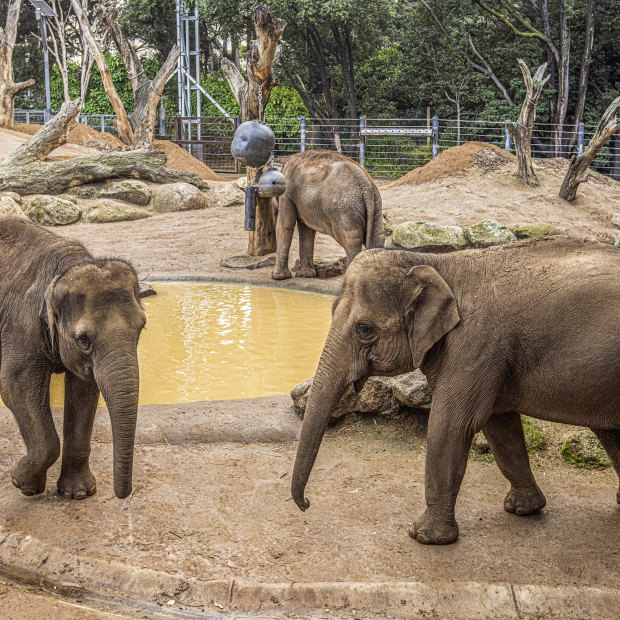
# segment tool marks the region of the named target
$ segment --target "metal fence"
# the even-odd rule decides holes
[[[370,173],[379,178],[399,177],[413,168],[424,165],[445,149],[473,140],[489,142],[507,150],[513,150],[506,128],[506,121],[493,121],[470,119],[382,119],[362,117],[358,119],[324,119],[300,117],[294,118],[267,118],[268,123],[276,135],[275,158],[281,158],[310,148],[337,150],[361,163]],[[217,172],[240,172],[240,168],[230,153],[230,143],[239,119],[232,121],[224,116],[212,117],[194,117],[160,116],[156,128],[156,138],[175,141]],[[602,173],[620,180],[620,134],[616,134],[607,143],[594,160],[592,167]],[[581,125],[579,132],[567,125],[564,131],[559,155],[568,158],[587,145],[595,130],[595,125]],[[554,125],[538,122],[534,127],[532,142],[532,156],[537,157],[554,157]],[[113,115],[85,115],[79,117],[79,121],[98,130],[116,134]],[[42,123],[44,111],[40,110],[15,110],[15,122]]]

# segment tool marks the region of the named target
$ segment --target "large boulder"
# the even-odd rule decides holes
[[[7,195],[2,195],[0,198],[0,216],[12,216],[26,218],[26,216],[22,210],[17,202],[11,197]]]
[[[56,196],[42,195],[36,195],[28,201],[26,208],[26,215],[33,221],[39,224],[51,226],[72,224],[71,223],[77,222],[81,215],[81,211],[79,207],[71,201]]]
[[[160,213],[183,211],[207,208],[209,206],[207,198],[201,190],[194,186],[187,183],[180,182],[176,183],[164,184],[157,188],[152,199],[152,206],[154,210]]]
[[[143,181],[131,179],[126,179],[121,181],[116,181],[108,183],[95,183],[82,185],[73,189],[73,192],[77,197],[89,199],[106,198],[127,202],[132,204],[144,206],[149,204],[151,197],[151,193],[148,187]]]
[[[506,243],[516,241],[516,237],[512,231],[495,220],[484,220],[479,223],[469,227],[467,230],[467,237],[472,246],[478,248],[483,248]]]
[[[146,218],[151,215],[147,210],[133,205],[122,202],[110,200],[99,200],[91,205],[84,212],[82,218],[84,221],[94,223],[105,223],[125,221],[129,221]]]
[[[464,249],[467,245],[463,229],[457,226],[442,225],[425,222],[405,222],[395,227],[392,237],[392,242],[398,246],[408,250],[435,252],[446,252]]]
[[[314,265],[316,273],[316,277],[324,279],[342,275],[346,272],[347,264],[346,256],[327,256],[329,257],[319,258],[314,260]],[[293,269],[296,273],[300,268],[300,260],[297,259]]]
[[[224,183],[220,184],[212,183],[208,193],[208,198],[211,204],[215,206],[226,207],[241,206],[245,204],[245,192],[235,183]]]
[[[413,372],[396,376],[391,379],[391,387],[393,395],[399,402],[408,407],[419,409],[430,410],[432,397],[432,393],[429,387],[425,376],[418,368]]]

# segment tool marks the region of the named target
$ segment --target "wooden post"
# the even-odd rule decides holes
[[[269,7],[258,7],[254,13],[254,24],[257,39],[249,42],[246,60],[246,78],[244,79],[236,65],[225,57],[222,58],[222,69],[232,91],[239,103],[242,122],[258,119],[263,121],[265,108],[269,100],[271,89],[279,82],[271,69],[279,53],[278,42],[286,25],[286,21],[274,17]],[[275,219],[272,198],[259,197],[257,201],[256,216],[256,229],[249,232],[248,255],[259,256],[276,252]],[[262,92],[263,118],[259,118],[259,85]],[[255,170],[248,169],[248,185],[253,181]]]
[[[546,63],[539,67],[533,78],[528,67],[522,59],[517,59],[522,72],[527,91],[517,123],[510,122],[506,125],[514,141],[518,164],[518,174],[527,185],[538,187],[540,183],[533,168],[531,154],[531,142],[536,111],[536,107],[541,96],[543,88],[550,77],[550,75],[542,79],[547,67]]]

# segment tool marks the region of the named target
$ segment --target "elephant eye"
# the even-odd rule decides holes
[[[90,338],[86,335],[84,334],[80,334],[75,337],[75,339],[77,343],[83,350],[87,350],[91,348],[91,342]]]
[[[359,323],[356,330],[358,335],[362,339],[367,339],[371,337],[373,333],[373,328],[368,325]]]

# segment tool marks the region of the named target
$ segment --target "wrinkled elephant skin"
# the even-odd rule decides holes
[[[106,401],[112,424],[114,460],[114,491],[118,497],[127,497],[132,489],[132,468],[139,385],[137,343],[146,319],[139,300],[138,281],[134,269],[121,259],[94,259],[81,244],[63,239],[43,228],[19,218],[0,217],[0,389],[3,401],[14,414],[28,452],[13,468],[12,481],[26,496],[44,492],[48,469],[60,456],[60,443],[52,418],[49,399],[51,373],[65,372],[65,398],[61,473],[57,483],[58,492],[66,498],[83,499],[96,492],[95,479],[89,467],[91,433],[100,391]]]
[[[286,279],[292,277],[288,265],[289,252],[296,224],[298,229],[299,239],[300,266],[295,275],[299,277],[316,277],[313,259],[315,235],[317,231],[332,237],[344,248],[349,263],[364,247],[369,248],[384,247],[384,239],[381,196],[377,186],[367,173],[354,161],[338,153],[314,149],[296,154],[286,160],[283,170],[286,181],[286,191],[278,200],[276,264],[272,274],[273,279]]]
[[[533,477],[526,448],[520,413],[544,420],[589,427],[596,433],[620,477],[620,251],[608,245],[557,236],[444,255],[384,250],[365,251],[352,261],[333,309],[333,319],[308,400],[292,480],[292,496],[301,510],[309,508],[304,489],[333,409],[347,387],[372,375],[394,375],[422,368],[434,393],[429,419],[425,482],[426,510],[415,522],[409,534],[423,544],[446,544],[458,539],[458,529],[454,510],[473,435],[482,429],[510,488],[503,504],[506,511],[520,515],[533,514],[545,506],[546,500]]]

